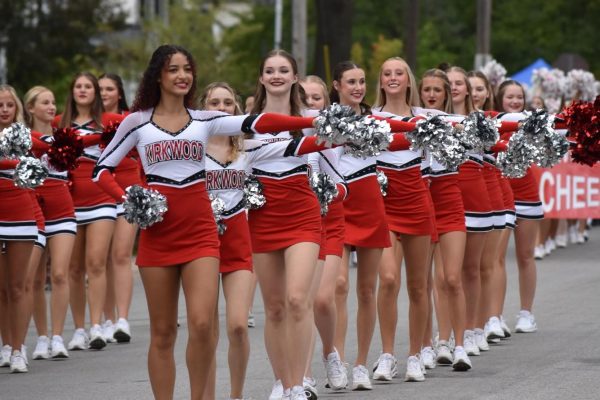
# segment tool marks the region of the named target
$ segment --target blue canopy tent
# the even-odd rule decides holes
[[[532,85],[532,74],[535,69],[545,68],[550,69],[553,67],[544,60],[545,59],[540,58],[534,62],[530,65],[518,72],[512,75],[511,79],[515,80],[529,87],[533,86]]]

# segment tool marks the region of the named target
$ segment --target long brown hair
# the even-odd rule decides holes
[[[453,108],[451,92],[451,88],[449,80],[445,72],[440,69],[435,68],[425,71],[419,83],[419,91],[420,103],[422,107],[426,107],[424,103],[422,98],[421,93],[423,82],[425,78],[438,78],[443,82],[445,95],[444,103],[444,107],[443,111],[447,113],[453,113]]]
[[[481,71],[477,70],[478,71],[471,71],[467,74],[468,78],[472,77],[481,79],[483,81],[487,91],[488,91],[488,96],[485,101],[482,107],[482,111],[490,111],[495,109],[494,100],[494,92],[491,84],[489,80],[485,74]]]
[[[205,109],[208,101],[213,90],[217,88],[221,88],[230,92],[233,97],[235,109],[233,115],[242,115],[243,113],[240,104],[240,98],[232,87],[227,82],[214,82],[207,85],[204,89],[199,99],[199,104],[201,109]],[[230,136],[230,154],[229,152],[230,161],[233,161],[237,159],[244,146],[244,139],[243,135],[239,135],[235,136]]]
[[[90,112],[96,128],[102,130],[102,114],[104,110],[100,95],[100,90],[97,78],[91,72],[81,72],[76,74],[69,87],[69,91],[65,105],[65,110],[60,121],[59,127],[63,128],[71,126],[74,120],[78,115],[77,107],[73,95],[73,90],[77,80],[81,77],[84,77],[90,81],[94,88],[94,100],[92,104]]]
[[[301,116],[301,112],[304,107],[304,103],[302,100],[299,82],[294,82],[291,87],[289,102],[290,102],[290,115],[295,116]],[[266,61],[273,57],[280,56],[286,59],[290,63],[294,75],[298,75],[298,67],[295,59],[289,52],[279,49],[277,50],[272,50],[266,54],[261,63],[259,69],[259,78],[263,74]],[[257,83],[256,91],[254,95],[254,104],[250,114],[257,114],[262,112],[266,106],[267,94],[265,87],[259,80]],[[295,138],[302,137],[302,131],[290,131],[291,136]],[[252,133],[247,136],[252,137]]]
[[[386,105],[387,99],[385,91],[381,86],[381,78],[383,71],[383,65],[389,61],[397,61],[401,62],[408,77],[408,87],[407,87],[405,100],[407,105],[411,107],[419,106],[420,102],[419,98],[419,94],[416,89],[418,86],[413,73],[410,67],[402,57],[392,57],[385,60],[381,65],[378,77],[376,96],[374,107],[378,107],[382,108]]]
[[[334,82],[340,82],[343,76],[344,72],[354,69],[362,69],[361,67],[352,61],[348,60],[349,61],[343,61],[337,64],[334,69],[332,78]],[[332,86],[329,94],[330,102],[333,103],[339,103],[340,101],[339,93],[332,83]],[[361,114],[364,115],[371,114],[371,106],[363,101],[361,101],[359,105],[360,106]]]

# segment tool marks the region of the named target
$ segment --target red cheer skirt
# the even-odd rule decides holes
[[[246,212],[243,211],[231,217],[223,220],[226,226],[224,234],[219,236],[220,246],[220,263],[219,270],[221,274],[242,270],[247,270],[252,271],[252,251],[249,227]]]
[[[494,225],[493,212],[485,181],[483,177],[482,165],[471,159],[459,166],[458,183],[462,196],[465,213],[465,222],[467,232],[484,232],[492,230]]]
[[[488,163],[484,163],[483,174],[490,202],[493,212],[493,225],[494,229],[504,229],[506,226],[506,219],[504,201],[502,190],[498,176],[498,170],[495,166]]]
[[[458,185],[458,178],[457,174],[449,174],[438,176],[431,175],[430,180],[430,187],[429,187],[434,208],[437,234],[441,235],[445,233],[457,231],[464,232],[466,231],[464,206],[461,191]]]
[[[75,214],[78,225],[82,225],[92,223],[99,220],[116,220],[116,209],[115,200],[102,189],[91,179],[94,163],[87,161],[81,161],[79,167],[71,172],[70,179],[72,184],[71,189],[71,193],[75,210]]]
[[[67,182],[54,179],[48,179],[40,186],[35,189],[36,194],[45,219],[45,231],[47,238],[59,234],[76,234],[77,228],[72,197]]]
[[[325,255],[334,255],[342,258],[345,235],[344,205],[342,201],[334,201],[329,206],[329,211],[323,221],[326,231],[326,237],[325,242],[322,246]]]
[[[38,237],[38,229],[36,223],[32,198],[28,190],[16,188],[12,180],[6,179],[0,179],[0,240],[21,241],[35,241]]]

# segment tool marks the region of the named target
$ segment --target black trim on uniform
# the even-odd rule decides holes
[[[354,180],[363,176],[376,173],[376,164],[373,164],[360,170],[350,175],[344,176],[344,179],[347,181]]]
[[[290,170],[279,173],[264,171],[259,169],[253,168],[252,173],[257,176],[276,178],[280,178],[301,173],[304,173],[308,171],[308,167],[306,165],[302,165]]]
[[[254,133],[252,127],[255,121],[260,115],[261,114],[253,114],[255,115],[250,115],[244,119],[244,120],[241,127],[241,131],[244,133]]]
[[[213,157],[207,153],[206,152],[206,157],[210,159],[214,162],[216,163],[223,168],[227,168],[229,166],[233,163],[233,161],[229,161],[224,163],[222,163],[218,160]]]
[[[224,211],[221,215],[225,217],[230,216],[245,208],[246,204],[246,203],[245,199],[242,199],[239,203],[229,210]]]
[[[325,157],[321,151],[319,151],[319,155],[320,154],[322,158],[336,174],[341,180],[344,180],[344,176],[337,170],[326,156]]]
[[[152,174],[146,175],[146,181],[149,183],[159,183],[178,186],[182,186],[196,181],[205,179],[206,175],[205,171],[203,170],[180,181],[175,180]]]
[[[386,168],[396,170],[403,170],[421,164],[421,159],[422,158],[418,157],[410,161],[400,165],[389,163],[383,161],[377,160],[377,166],[384,168]]]
[[[295,138],[290,141],[290,142],[286,148],[283,155],[284,157],[297,156],[296,152],[299,148],[302,140],[304,138]]]

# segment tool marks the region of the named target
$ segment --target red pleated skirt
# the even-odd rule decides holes
[[[77,169],[71,172],[70,179],[72,184],[71,189],[71,193],[75,210],[76,219],[78,225],[88,224],[100,220],[116,220],[116,209],[115,200],[91,180],[94,164],[87,161],[82,161]]]
[[[263,185],[263,191],[266,201],[264,206],[256,210],[249,210],[249,222],[253,252],[258,253],[272,252],[283,249],[302,242],[311,242],[321,245],[321,224],[320,207],[316,197],[310,188],[307,176],[303,174],[281,179],[275,179],[262,177],[258,178]]]
[[[458,185],[458,178],[457,174],[449,174],[440,176],[430,176],[430,191],[435,213],[435,217],[437,234],[441,235],[445,233],[457,231],[466,232],[464,205],[463,207],[463,200],[460,189]]]
[[[462,196],[465,213],[466,230],[469,232],[483,232],[492,230],[494,225],[493,216],[493,211],[483,175],[483,166],[477,162],[468,160],[459,167],[458,182]]]
[[[27,241],[35,241],[38,237],[38,229],[36,223],[32,198],[28,190],[16,188],[12,180],[6,179],[0,179],[0,240]]]
[[[532,219],[543,219],[543,214],[542,203],[539,194],[539,185],[531,170],[540,168],[533,164],[528,170],[525,176],[521,178],[509,179],[510,184],[514,195],[514,201],[517,218]]]
[[[68,183],[54,179],[48,179],[43,185],[36,188],[35,191],[45,219],[45,232],[47,237],[62,233],[75,234],[77,229],[76,224],[73,201],[69,189]]]
[[[498,168],[497,173],[500,185],[502,191],[503,201],[505,213],[505,222],[507,228],[514,228],[516,221],[516,214],[515,210],[514,197],[513,192],[509,180],[502,175],[500,170]]]
[[[221,274],[242,270],[247,270],[252,271],[252,251],[249,227],[246,212],[243,211],[231,217],[223,220],[226,226],[224,234],[219,236],[220,246],[220,265],[219,270]]]
[[[323,249],[325,255],[333,255],[342,257],[345,237],[345,229],[344,206],[343,201],[334,201],[329,206],[329,211],[323,220],[326,231],[326,239],[324,245],[322,245]]]
[[[493,165],[484,162],[483,174],[490,202],[493,212],[493,219],[494,229],[504,229],[506,224],[505,208],[503,195],[498,176],[498,169]]]
[[[220,257],[218,233],[211,206],[204,181],[193,185],[182,188],[178,188],[160,185],[151,185],[152,189],[156,190],[166,196],[168,209],[164,215],[163,220],[141,231],[138,248],[137,265],[141,267],[157,267],[172,266],[186,263],[202,257]]]
[[[345,244],[352,246],[370,248],[385,248],[391,246],[388,225],[385,216],[385,208],[378,181],[375,175],[369,175],[349,183],[349,194],[344,203],[345,233]]]
[[[431,236],[434,229],[432,224],[430,200],[428,190],[421,175],[420,169],[420,165],[416,165],[415,167],[403,170],[397,170],[379,167],[386,174],[388,181],[387,194],[384,198],[385,211],[389,230],[399,234],[403,234],[423,236]]]

